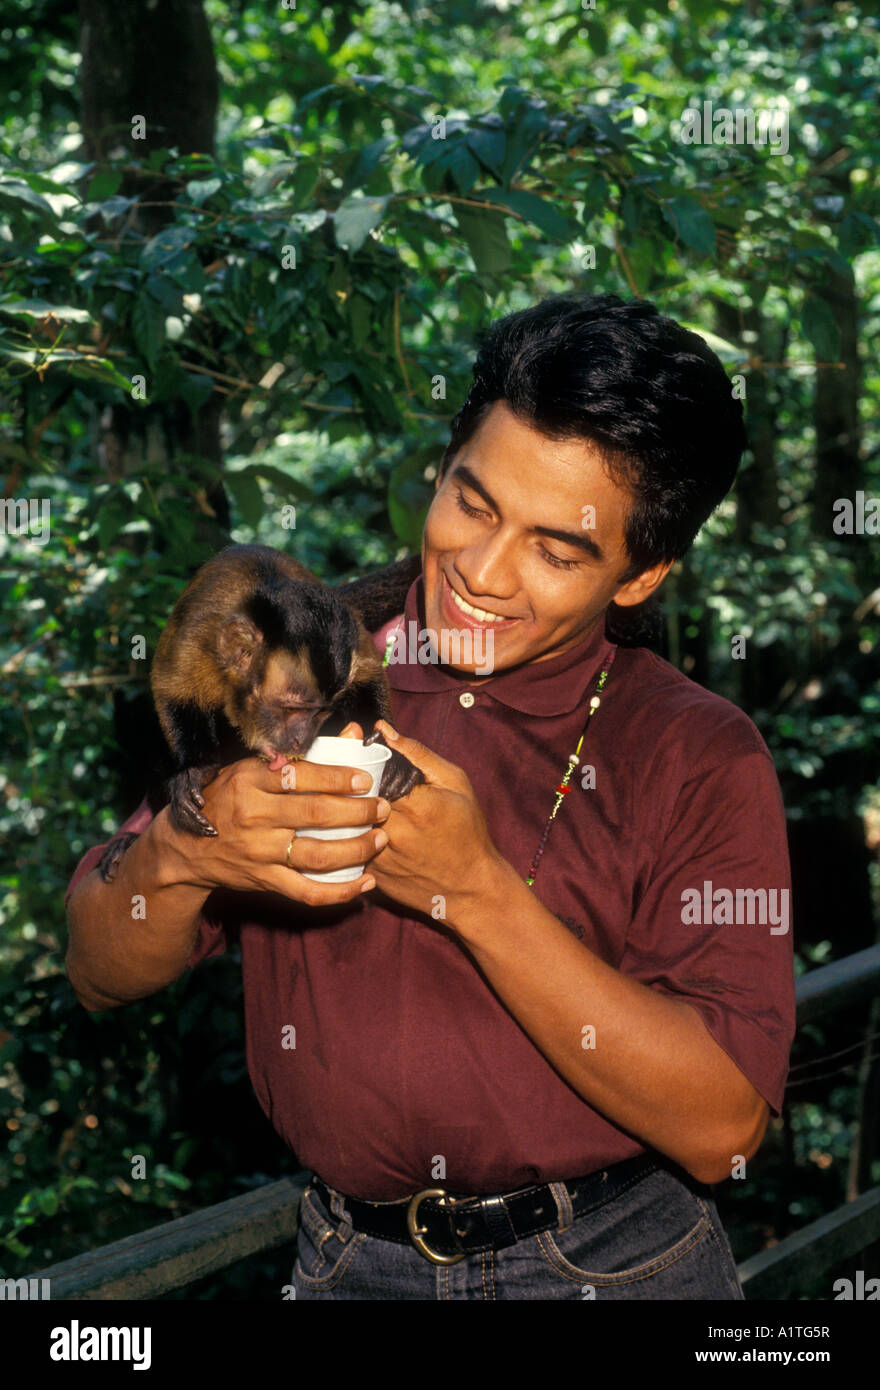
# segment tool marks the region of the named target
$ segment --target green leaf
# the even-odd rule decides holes
[[[30,299],[26,300],[13,300],[0,302],[0,312],[19,317],[26,317],[40,319],[51,317],[61,322],[88,323],[94,322],[92,316],[84,309],[66,305],[54,305],[40,299]]]
[[[653,238],[644,234],[638,234],[623,248],[634,279],[641,293],[646,293],[650,286],[654,270],[661,258],[659,249]]]
[[[20,201],[42,212],[54,221],[54,214],[50,204],[38,193],[33,190],[23,181],[2,177],[0,181],[0,197],[12,201]]]
[[[182,292],[179,286],[167,276],[161,273],[149,275],[146,284],[146,290],[149,296],[159,304],[164,311],[165,315],[180,315],[183,307],[182,298]]]
[[[213,392],[213,383],[210,377],[199,373],[195,373],[183,370],[182,379],[178,388],[179,394],[188,407],[194,421]]]
[[[200,206],[220,189],[222,185],[222,179],[215,177],[191,181],[186,184],[186,194],[196,205]]]
[[[577,235],[580,229],[574,221],[568,218],[550,203],[533,193],[520,190],[489,190],[480,192],[477,196],[492,203],[508,208],[539,228],[549,239],[565,243]]]
[[[96,525],[96,535],[103,550],[108,548],[131,518],[126,500],[122,499],[121,495],[117,494],[111,498],[107,505],[102,507],[99,512]]]
[[[492,129],[481,128],[467,132],[467,143],[470,150],[485,168],[497,179],[501,180],[506,144],[506,135],[502,128]]]
[[[165,310],[147,293],[140,295],[135,304],[132,315],[132,324],[135,341],[150,368],[154,369],[164,335]]]
[[[680,239],[690,248],[703,254],[713,254],[715,250],[715,233],[714,226],[708,214],[695,199],[685,196],[664,201],[662,205],[664,215]]]
[[[832,309],[826,300],[815,294],[809,294],[805,300],[801,315],[801,325],[804,335],[812,344],[818,361],[827,362],[837,361],[840,353],[840,336]]]
[[[374,197],[365,197],[361,195],[352,195],[341,203],[336,211],[334,219],[334,231],[337,245],[350,252],[355,252],[361,248],[370,231],[379,225],[385,213],[390,196]]]
[[[359,294],[354,294],[349,303],[349,319],[351,327],[353,345],[356,350],[360,350],[368,340],[370,331],[372,315],[372,306],[369,300]]]
[[[261,173],[254,181],[251,192],[254,198],[261,199],[278,187],[285,179],[288,173],[292,172],[296,167],[296,161],[291,159],[280,161]]]
[[[100,209],[102,216],[109,219],[121,216],[137,203],[137,197],[127,197],[117,194],[102,201]]]
[[[184,1175],[176,1172],[160,1164],[158,1174],[164,1182],[173,1187],[183,1190],[189,1189],[191,1185],[191,1180]]]
[[[393,470],[389,479],[388,492],[388,510],[392,526],[398,539],[412,551],[419,551],[424,521],[433,498],[433,486],[424,476],[425,467],[436,462],[437,452],[436,446],[432,444],[408,453]]]
[[[625,192],[621,205],[621,217],[630,236],[635,237],[639,230],[646,202],[644,194],[637,184],[631,182]]]
[[[477,271],[481,274],[500,274],[508,270],[511,264],[512,256],[505,225],[504,217],[501,212],[486,211],[455,205],[455,216],[473,258]]]
[[[679,319],[680,325],[700,335],[718,356],[733,361],[742,361],[748,354],[742,348],[714,333],[699,324]]]
[[[602,24],[597,20],[586,20],[584,24],[590,49],[596,56],[604,56],[608,50],[608,40],[606,32]]]
[[[299,499],[306,501],[314,501],[316,497],[315,491],[303,481],[292,477],[282,469],[262,461],[249,466],[255,477],[261,478],[274,485],[282,498]]]
[[[327,279],[327,291],[333,298],[333,302],[340,311],[344,313],[344,304],[350,292],[351,282],[348,266],[343,256],[336,255],[334,259],[333,269]],[[325,363],[324,368],[327,372],[329,364]],[[334,379],[331,375],[330,380]]]
[[[265,506],[261,489],[255,473],[248,468],[234,472],[227,472],[224,476],[224,484],[234,500],[239,514],[243,522],[250,527],[257,528],[262,520],[265,512]]]
[[[167,269],[186,253],[195,235],[192,229],[176,225],[168,227],[148,241],[140,253],[140,264],[146,271],[154,271],[162,267]]]
[[[34,365],[38,359],[39,354],[36,350],[23,347],[18,343],[4,335],[0,334],[0,356],[30,365]]]
[[[122,175],[113,169],[106,169],[99,172],[92,178],[89,184],[86,197],[87,201],[92,202],[102,201],[111,197],[117,193],[122,181]]]
[[[437,163],[437,168],[451,173],[455,185],[462,194],[469,192],[476,182],[480,174],[480,166],[470,151],[466,139],[457,139]]]
[[[527,99],[527,93],[517,86],[513,85],[504,88],[498,107],[500,115],[506,121],[513,117]]]
[[[20,171],[25,182],[36,191],[55,195],[62,194],[70,194],[77,195],[70,185],[80,181],[94,168],[94,163],[82,164],[74,162],[70,164],[64,160],[64,182],[60,182],[55,178],[29,171]]]
[[[517,173],[527,165],[531,156],[535,151],[549,126],[549,120],[544,109],[544,103],[530,97],[516,123],[514,129],[508,136],[502,171],[502,181],[508,185]]]
[[[850,259],[864,249],[880,245],[880,223],[864,213],[850,213],[842,220],[838,233],[838,244],[841,255]]]
[[[146,162],[146,167],[153,172],[159,172],[172,157],[172,152],[170,148],[161,148],[152,150],[147,157]]]
[[[350,96],[350,91],[343,83],[333,83],[324,85],[304,95],[297,104],[296,111],[297,118],[310,107],[329,94],[333,94],[334,104],[338,104],[341,100],[346,99]]]
[[[351,167],[345,177],[344,188],[345,192],[362,187],[367,182],[379,163],[386,150],[392,145],[396,143],[397,137],[392,135],[388,135],[368,144],[359,151]]]
[[[596,173],[590,177],[583,191],[584,215],[585,226],[593,216],[600,216],[604,214],[608,199],[608,185],[604,175]]]
[[[292,206],[298,210],[308,205],[320,178],[321,171],[318,163],[310,160],[299,160],[292,181]]]
[[[119,371],[109,360],[95,356],[78,354],[76,359],[71,364],[69,368],[71,374],[85,380],[98,382],[120,388],[126,392],[131,392],[131,381],[122,375]]]
[[[44,1215],[51,1217],[56,1214],[59,1205],[57,1193],[52,1189],[45,1189],[37,1193],[37,1198],[40,1208]]]

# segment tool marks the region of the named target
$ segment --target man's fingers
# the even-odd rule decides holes
[[[364,733],[362,728],[357,722],[350,722],[340,733],[340,737],[357,739],[362,741],[364,737]]]
[[[461,780],[462,772],[460,768],[444,759],[416,739],[409,738],[395,730],[385,719],[379,719],[376,726],[386,739],[389,747],[402,754],[424,774],[428,783],[440,786],[455,787]]]
[[[365,885],[368,880],[371,886],[375,886],[375,880],[367,872],[351,883],[321,883],[309,878],[293,869],[287,869],[283,864],[276,870],[270,870],[271,882],[266,886],[272,891],[276,891],[293,900],[314,907],[353,901],[358,898],[365,889]]]
[[[358,775],[356,769],[311,763],[301,759],[273,771],[262,760],[252,759],[253,768],[249,769],[256,787],[266,792],[278,794],[293,791],[315,793],[319,792],[350,796],[369,789],[370,780],[363,786],[355,785],[353,779]]]
[[[287,866],[287,846],[291,846],[289,867],[300,874],[329,872],[368,863],[381,847],[376,838],[381,832],[372,828],[355,837],[327,840],[298,833],[291,842],[287,832],[279,832],[279,839],[272,838],[273,850],[273,862]]]

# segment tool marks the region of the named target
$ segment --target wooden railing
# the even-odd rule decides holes
[[[288,1244],[292,1247],[296,1233],[299,1199],[309,1177],[304,1173],[264,1185],[250,1192],[42,1270],[32,1278],[50,1280],[51,1299],[154,1299],[223,1269],[247,1257]],[[784,1300],[796,1296],[804,1280],[820,1274],[880,1240],[880,1187],[875,1187],[771,1247],[742,1262],[738,1270],[747,1298]],[[804,975],[796,982],[798,1025],[868,1000],[880,986],[880,944]]]

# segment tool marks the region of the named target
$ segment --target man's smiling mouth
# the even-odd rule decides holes
[[[456,608],[473,622],[499,624],[516,622],[517,618],[498,614],[472,605],[457,592],[444,573],[443,580],[449,591],[449,599],[453,607]]]

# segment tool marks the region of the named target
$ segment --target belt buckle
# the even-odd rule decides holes
[[[447,1195],[446,1189],[428,1188],[418,1192],[410,1199],[407,1211],[407,1229],[413,1245],[429,1261],[438,1265],[451,1265],[466,1258],[467,1252],[463,1250],[453,1255],[444,1255],[430,1249],[424,1239],[428,1228],[418,1226],[417,1221],[418,1209],[422,1201],[431,1198],[437,1198],[442,1204]]]

